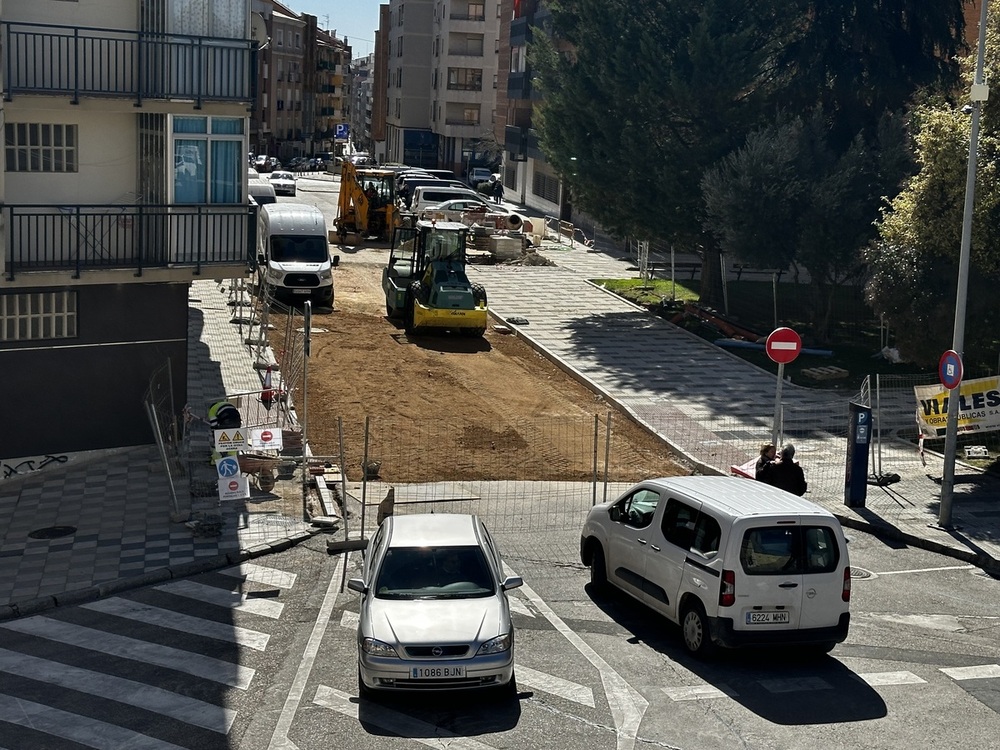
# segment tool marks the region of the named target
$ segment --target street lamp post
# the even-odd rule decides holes
[[[966,187],[959,265],[952,350],[963,355],[970,257],[972,222],[974,205],[978,134],[982,106],[988,97],[988,87],[983,81],[988,0],[982,0],[979,30],[976,70],[970,93],[972,114]],[[951,525],[958,428],[960,385],[950,390],[948,402],[946,434],[944,450],[944,462],[939,513],[939,525],[948,529]]]

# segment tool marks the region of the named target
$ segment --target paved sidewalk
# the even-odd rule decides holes
[[[169,482],[157,449],[152,446],[74,455],[69,462],[53,464],[37,471],[0,480],[0,620],[59,605],[87,600],[122,589],[222,567],[282,548],[311,537],[320,530],[304,522],[296,497],[301,475],[279,481],[273,492],[265,493],[251,486],[251,498],[242,504],[219,504],[217,497],[191,498],[190,507],[175,509]],[[261,378],[234,320],[234,308],[229,302],[228,285],[197,280],[190,291],[188,401],[191,406],[205,405],[222,396],[260,390]],[[223,522],[220,536],[198,536],[184,523],[170,520],[175,510],[221,515]],[[210,457],[206,452],[205,461],[211,479]]]
[[[558,265],[554,267],[473,266],[489,289],[492,311],[537,348],[659,434],[701,471],[724,472],[751,457],[746,450],[760,436],[769,436],[775,377],[588,282],[590,278],[634,276],[629,259],[577,245],[548,245],[541,251]],[[0,620],[108,594],[114,591],[226,565],[303,541],[317,532],[284,506],[272,511],[275,495],[256,491],[243,508],[220,508],[225,521],[220,537],[197,537],[182,523],[171,522],[171,490],[155,447],[142,447],[84,456],[0,481]],[[882,460],[901,480],[885,487],[870,486],[866,508],[852,509],[843,506],[844,441],[823,430],[841,420],[837,416],[797,443],[810,483],[808,498],[831,509],[846,526],[882,534],[1000,572],[1000,480],[959,465],[951,531],[936,528],[941,458],[929,454],[926,467],[910,445],[887,443]],[[189,359],[189,403],[204,404],[217,396],[260,389],[260,376],[235,324],[224,285],[199,280],[192,287]],[[844,395],[788,386],[786,402],[822,415],[827,408],[845,410]],[[71,527],[75,530],[59,538],[57,527]]]

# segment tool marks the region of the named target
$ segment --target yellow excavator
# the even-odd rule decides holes
[[[388,241],[392,231],[399,224],[399,211],[396,203],[395,172],[376,168],[359,168],[346,159],[342,164],[338,211],[335,223],[336,231],[341,244],[345,242],[348,233],[355,233],[361,240],[372,237]]]

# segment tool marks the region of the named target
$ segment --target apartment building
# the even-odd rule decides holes
[[[372,114],[375,53],[362,58],[352,61],[351,78],[351,133],[354,144],[357,149],[369,153],[375,153],[375,144],[372,135]]]
[[[438,137],[439,165],[464,175],[471,166],[478,166],[482,163],[483,140],[491,141],[495,118],[498,70],[500,13],[500,0],[439,0],[435,3],[433,35],[431,131]]]
[[[250,0],[77,0],[5,0],[1,9],[4,146],[0,182],[0,365],[8,395],[0,444],[0,458],[62,453],[152,443],[153,436],[143,399],[154,375],[169,366],[170,393],[179,410],[186,398],[189,281],[202,278],[235,278],[248,275],[254,259],[255,211],[246,197],[247,112],[254,98],[255,45],[250,39]]]
[[[273,156],[286,163],[295,156],[311,156],[316,153],[334,150],[337,126],[349,122],[351,48],[346,42],[336,38],[336,34],[319,28],[315,16],[299,13],[274,0],[253,0],[253,9],[264,19],[268,40],[258,62],[259,98],[251,117],[251,149],[254,153]]]
[[[534,34],[543,33],[551,15],[544,5],[544,0],[502,0],[501,16],[508,21],[504,49],[504,68],[500,76],[502,92],[498,98],[498,120],[495,133],[498,141],[504,144],[504,158],[503,179],[505,188],[516,195],[520,202],[546,214],[569,219],[564,213],[568,203],[563,199],[561,181],[546,161],[539,144],[532,120],[534,107],[541,98],[531,85],[533,75],[527,60],[527,48]]]
[[[389,25],[386,34],[387,111],[386,116],[386,160],[416,166],[434,168],[438,166],[437,138],[430,128],[431,101],[430,96],[434,14],[437,0],[390,0],[388,15]]]

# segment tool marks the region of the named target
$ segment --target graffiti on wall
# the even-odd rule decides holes
[[[55,455],[48,454],[41,456],[36,456],[23,459],[0,460],[0,478],[5,479],[38,471],[52,466],[66,463],[70,458],[66,455]]]

